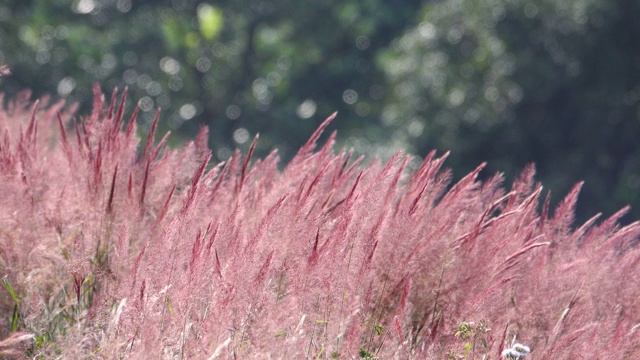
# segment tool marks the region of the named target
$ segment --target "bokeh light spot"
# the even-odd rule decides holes
[[[239,144],[242,144],[248,141],[249,137],[249,133],[247,129],[243,128],[239,128],[234,131],[233,136],[234,141]]]
[[[292,64],[292,59],[287,56],[282,56],[277,60],[277,64],[278,68],[284,71],[288,70],[291,68]]]
[[[162,91],[162,86],[156,81],[152,81],[146,86],[146,90],[148,94],[152,96],[156,96],[160,94]]]
[[[196,69],[199,71],[204,73],[205,72],[209,70],[211,66],[211,62],[208,58],[204,57],[200,57],[196,62]]]
[[[94,1],[95,0],[76,0],[72,6],[72,10],[77,13],[82,14],[87,14],[91,12],[95,9],[96,5]]]
[[[141,98],[139,102],[139,107],[142,111],[146,112],[150,111],[153,107],[154,105],[154,101],[148,96],[144,96],[146,97]]]
[[[356,47],[360,50],[366,50],[368,47],[369,49],[370,43],[371,43],[369,38],[365,36],[358,36],[356,39]]]
[[[161,70],[170,75],[174,75],[178,73],[179,72],[181,67],[178,61],[176,59],[166,56],[168,57],[163,57],[160,61],[160,66]]]
[[[170,78],[168,84],[169,88],[173,91],[179,91],[183,86],[183,82],[180,76],[174,76]]]
[[[65,77],[58,83],[57,90],[59,95],[63,97],[67,96],[72,92],[76,85],[76,81],[71,77]]]
[[[185,120],[189,120],[193,118],[196,114],[197,112],[196,107],[192,104],[185,104],[180,108],[179,113],[180,117]]]
[[[310,99],[308,99],[304,101],[297,107],[296,112],[297,116],[302,119],[306,119],[312,117],[315,113],[317,109],[317,105],[316,102]]]
[[[351,89],[346,89],[348,90],[345,90],[342,97],[344,102],[350,105],[351,105],[357,102],[358,98],[358,94],[355,90]]]
[[[235,105],[231,105],[227,107],[226,112],[227,117],[232,120],[236,120],[237,119],[241,116],[242,112],[241,108],[239,106]]]

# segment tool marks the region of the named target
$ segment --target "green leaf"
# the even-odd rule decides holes
[[[0,282],[9,292],[16,305],[19,305],[19,300],[14,291],[11,285],[7,279],[5,278],[1,279],[0,278]]]
[[[472,347],[473,344],[470,342],[466,342],[465,345],[465,353],[467,356],[471,353]]]
[[[222,11],[218,8],[208,4],[202,4],[198,7],[198,11],[197,15],[199,24],[199,30],[203,38],[208,40],[212,40],[216,38],[223,26],[223,15]]]
[[[387,329],[384,326],[376,325],[373,326],[375,333],[376,331],[377,335],[383,335],[386,330]]]
[[[189,33],[185,34],[184,41],[185,46],[192,49],[197,47],[200,41],[200,37],[194,32],[187,32]]]
[[[18,330],[19,313],[18,309],[18,305],[16,304],[14,307],[13,312],[11,326],[11,331],[14,332]]]
[[[181,44],[182,33],[179,25],[176,20],[170,19],[171,20],[164,21],[161,26],[162,26],[163,38],[166,44],[169,49],[174,50],[179,48]]]
[[[372,354],[365,349],[364,348],[360,348],[359,353],[360,357],[364,359],[370,359],[372,356]]]
[[[167,295],[166,300],[166,304],[167,308],[172,315],[173,312],[173,308],[171,304],[170,298]]]

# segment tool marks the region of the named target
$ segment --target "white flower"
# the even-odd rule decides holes
[[[530,348],[527,346],[522,344],[516,343],[511,348],[503,350],[502,354],[501,354],[503,358],[510,359],[524,359],[530,352]]]
[[[530,353],[530,349],[528,346],[518,343],[516,343],[512,345],[512,349],[513,349],[521,353],[527,354]]]

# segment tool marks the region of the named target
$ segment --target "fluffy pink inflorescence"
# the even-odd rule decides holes
[[[419,166],[411,167],[412,158],[399,153],[383,164],[375,159],[365,166],[348,151],[333,152],[335,132],[319,150],[315,143],[333,116],[326,120],[290,163],[279,171],[275,152],[261,160],[251,161],[255,141],[246,157],[237,152],[223,164],[211,164],[205,128],[195,140],[174,150],[153,141],[157,118],[143,146],[139,146],[135,117],[124,118],[125,91],[118,102],[115,90],[109,104],[96,87],[93,114],[74,123],[62,104],[30,103],[27,95],[13,99],[0,115],[0,277],[16,292],[17,302],[5,287],[0,287],[0,339],[9,338],[11,330],[34,334],[36,341],[21,350],[24,357],[103,358],[170,358],[209,359],[262,358],[498,359],[518,342],[530,347],[529,359],[591,358],[628,359],[640,358],[640,278],[638,274],[640,224],[635,223],[622,227],[616,224],[625,209],[596,225],[596,217],[574,230],[573,211],[580,185],[550,214],[548,199],[541,201],[542,187],[534,182],[534,168],[528,166],[509,190],[503,190],[501,174],[481,183],[477,178],[482,166],[451,186],[449,171],[440,169],[446,157],[429,154]]]

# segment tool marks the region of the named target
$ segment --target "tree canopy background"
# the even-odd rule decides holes
[[[510,180],[528,163],[535,162],[540,180],[558,201],[576,181],[586,180],[577,214],[583,220],[601,211],[608,215],[628,203],[635,207],[633,218],[640,216],[640,148],[636,139],[640,133],[640,3],[634,0],[543,0],[535,2],[520,0],[444,0],[436,1],[390,0],[329,1],[247,0],[205,2],[190,0],[139,1],[125,0],[7,0],[0,3],[0,62],[10,65],[13,75],[0,79],[0,90],[11,96],[22,89],[31,88],[36,96],[48,94],[90,107],[91,86],[98,81],[106,93],[126,86],[141,108],[140,125],[148,127],[157,107],[163,108],[161,130],[172,130],[174,143],[193,136],[202,124],[210,126],[210,145],[219,161],[227,158],[235,147],[246,147],[255,133],[261,133],[258,154],[276,147],[286,161],[322,120],[336,109],[341,114],[331,127],[338,129],[340,143],[359,152],[386,156],[400,148],[423,156],[432,149],[452,151],[448,163],[456,175],[465,174],[484,160],[489,162],[489,174],[502,170]]]

